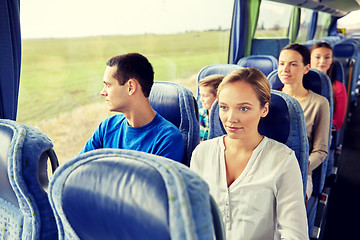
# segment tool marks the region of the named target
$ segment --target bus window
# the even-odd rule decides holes
[[[331,17],[331,15],[327,13],[322,12],[318,12],[317,24],[316,28],[316,32],[314,38],[315,39],[319,39],[328,35],[327,32],[330,23]]]
[[[99,94],[103,86],[102,80],[107,60],[113,56],[129,52],[138,52],[146,56],[153,65],[156,81],[169,81],[176,82],[196,92],[196,75],[201,68],[210,64],[227,62],[228,49],[233,8],[233,1],[202,0],[197,1],[187,0],[181,1],[159,0],[149,1],[145,0],[135,1],[115,0],[93,1],[79,0],[75,1],[69,0],[57,1],[38,0],[29,2],[25,1],[21,4],[22,56],[22,69],[20,83],[19,104],[17,121],[37,127],[48,135],[54,143],[54,148],[61,163],[74,156],[80,151],[99,123],[109,115],[103,100]]]
[[[311,22],[312,13],[313,11],[309,9],[303,8],[301,9],[300,26],[296,42],[300,42],[298,43],[304,42],[308,40],[308,35]]]
[[[269,37],[287,37],[287,33],[292,9],[292,5],[283,4],[275,2],[267,1],[266,0],[261,2],[261,3],[257,27],[254,38]]]

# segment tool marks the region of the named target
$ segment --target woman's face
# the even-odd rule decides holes
[[[319,70],[325,73],[327,73],[327,71],[330,67],[333,61],[332,57],[333,53],[331,49],[324,47],[314,49],[311,53],[311,67]]]
[[[225,85],[219,94],[219,112],[220,118],[226,131],[228,136],[233,139],[239,139],[244,137],[251,136],[251,134],[258,134],[258,124],[261,117],[265,117],[268,112],[268,102],[263,108],[260,106],[260,102],[253,88],[249,83],[243,82],[236,82]]]
[[[309,64],[305,66],[304,67],[302,55],[296,51],[294,50],[284,50],[280,52],[279,59],[278,74],[279,78],[284,85],[287,84],[302,84],[302,80],[304,75],[308,72],[310,67]]]

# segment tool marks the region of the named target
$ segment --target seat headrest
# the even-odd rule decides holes
[[[357,51],[357,45],[353,42],[342,42],[337,44],[336,44],[333,49],[334,55],[335,57],[340,58],[353,58]]]
[[[198,82],[203,78],[207,76],[215,74],[219,74],[226,75],[235,70],[243,68],[241,66],[234,64],[212,64],[214,65],[210,65],[203,68],[199,71],[198,76],[197,82]]]
[[[251,55],[260,55],[262,54],[275,56],[276,60],[279,56],[279,54],[284,47],[288,44],[289,44],[289,38],[254,38],[252,39],[251,50]]]
[[[154,110],[159,113],[159,114],[179,128],[181,123],[181,118],[179,98],[179,91],[178,87],[174,84],[168,84],[165,82],[154,82],[154,85],[152,87],[149,98],[151,104]]]
[[[65,182],[63,193],[63,208],[68,220],[75,231],[81,239],[117,239],[120,235],[125,239],[170,239],[169,227],[168,198],[164,182],[159,173],[152,167],[144,163],[133,161],[133,159],[123,159],[120,161],[115,158],[110,158],[100,161],[92,161],[87,164],[81,165],[72,172]]]
[[[278,62],[276,58],[274,56],[270,55],[252,55],[250,56],[244,57],[239,60],[237,64],[243,67],[252,67],[258,69],[266,76],[271,72],[276,69],[278,68]]]
[[[284,99],[280,96],[273,93],[272,92],[268,115],[260,121],[258,128],[260,134],[276,140],[282,143],[286,144],[289,136],[290,128],[290,122],[289,115],[283,113],[288,113],[288,108],[286,103]]]
[[[303,84],[305,88],[310,90],[318,94],[327,97],[325,98],[329,98],[329,86],[331,86],[332,85],[326,82],[330,81],[328,77],[325,73],[323,73],[316,69],[311,68],[308,73],[304,75],[303,80]],[[270,84],[271,89],[276,89],[276,90],[280,89],[284,86],[282,82],[280,80],[277,73],[277,70],[275,70],[267,76]]]
[[[333,59],[333,63],[332,74],[333,79],[335,79],[339,81],[344,84],[345,84],[345,76],[344,69],[342,65],[337,59]]]
[[[71,239],[75,238],[86,239],[129,239],[194,239],[199,236],[210,240],[214,233],[210,201],[209,188],[205,181],[187,167],[182,164],[160,156],[134,150],[114,149],[98,149],[77,156],[63,164],[55,172],[51,180],[49,194],[51,206],[53,207],[59,229],[59,235],[61,239]]]

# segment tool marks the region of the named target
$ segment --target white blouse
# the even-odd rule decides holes
[[[227,240],[266,239],[308,239],[308,233],[307,220],[304,200],[302,179],[299,166],[293,151],[285,145],[269,138],[265,137],[255,149],[246,167],[239,177],[227,188],[226,176],[224,136],[201,142],[193,152],[190,164],[190,168],[201,176],[209,185],[211,194],[215,200],[219,208],[223,218]]]

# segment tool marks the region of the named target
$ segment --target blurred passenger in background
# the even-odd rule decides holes
[[[217,90],[218,86],[224,77],[224,75],[216,74],[212,75],[210,75],[200,80],[198,84],[199,88],[200,100],[202,105],[199,109],[199,113],[200,135],[200,140],[203,141],[208,139],[209,135],[209,118],[211,107],[214,101],[216,100],[217,96]]]
[[[338,131],[342,127],[346,112],[347,104],[347,96],[346,89],[344,84],[337,80],[332,76],[333,64],[333,50],[330,44],[323,42],[317,42],[312,46],[310,51],[311,53],[311,67],[319,70],[323,72],[328,75],[331,81],[333,90],[334,106],[334,110],[332,123],[333,127],[333,131]]]

